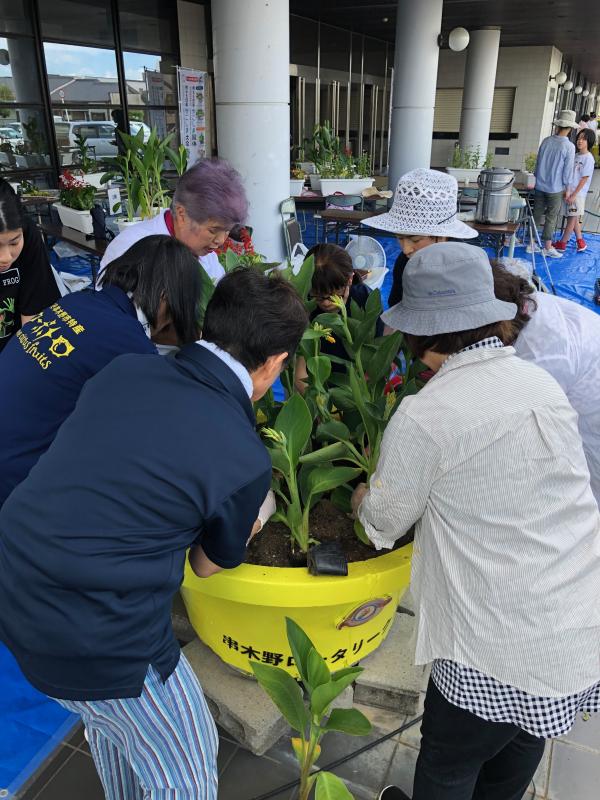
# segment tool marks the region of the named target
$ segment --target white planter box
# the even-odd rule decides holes
[[[315,173],[309,175],[309,178],[312,191],[321,191],[321,179],[319,174]]]
[[[99,172],[95,173],[85,173],[83,176],[83,180],[88,184],[97,188],[103,188],[103,184],[101,184],[101,179],[105,173],[103,172]]]
[[[515,182],[518,183],[523,184],[526,188],[531,189],[535,188],[536,178],[534,174],[529,172],[524,171],[520,171],[515,173]]]
[[[473,169],[459,168],[447,167],[446,170],[447,174],[453,175],[458,182],[471,183],[477,183],[477,179],[481,171],[481,168]]]
[[[142,221],[141,217],[134,217],[134,219],[130,221],[125,217],[117,218],[116,222],[119,232],[121,232],[126,229],[141,222]]]
[[[299,196],[303,189],[304,183],[304,179],[290,179],[290,196],[292,197]]]
[[[57,211],[62,224],[67,227],[72,228],[86,234],[93,234],[93,221],[89,210],[78,210],[70,208],[59,203],[55,203],[53,206]]]
[[[374,178],[355,178],[345,179],[335,178],[327,179],[321,178],[320,185],[320,189],[323,196],[326,197],[340,192],[346,195],[361,195],[363,190],[372,186],[374,182]]]

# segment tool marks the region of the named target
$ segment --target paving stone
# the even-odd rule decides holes
[[[555,741],[553,747],[550,775],[550,785],[548,795],[549,800],[591,800],[598,797],[598,787],[600,783],[600,759],[595,753],[561,741]]]
[[[364,672],[357,678],[355,690],[355,701],[361,703],[396,711],[404,715],[415,716],[425,667],[415,667],[414,662],[414,645],[413,638],[415,619],[405,614],[397,614],[391,630],[383,644],[371,655],[361,661],[360,665],[364,668]]]
[[[382,785],[395,785],[403,791],[410,797],[412,793],[415,769],[418,756],[418,750],[400,743],[395,752],[390,767],[384,780]]]
[[[351,793],[357,798],[371,800],[376,797],[391,763],[397,744],[394,740],[388,740],[375,746],[371,749],[332,769],[335,774],[346,782]],[[338,733],[327,734],[322,741],[322,750],[318,763],[322,768],[341,757],[345,756],[380,738],[381,732],[373,732],[366,736],[356,737]]]
[[[262,755],[285,733],[289,730],[289,726],[278,710],[256,681],[250,681],[238,675],[231,670],[205,645],[198,638],[184,647],[183,651],[198,678],[209,701],[209,707],[217,723],[229,733],[242,746],[256,755]]]
[[[600,714],[593,714],[586,721],[580,715],[572,729],[563,737],[559,741],[565,741],[581,745],[592,750],[594,750],[600,754]]]
[[[547,740],[544,752],[542,759],[534,775],[533,782],[529,789],[532,791],[532,796],[545,798],[547,795],[549,780],[551,757],[553,743],[552,740]],[[533,795],[533,785],[535,785],[535,795]]]
[[[399,712],[355,702],[354,707],[363,713],[371,723],[373,729],[384,735],[397,729],[403,725],[408,718]]]

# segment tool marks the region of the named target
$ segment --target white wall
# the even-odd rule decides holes
[[[542,138],[550,134],[555,101],[550,101],[550,89],[556,86],[547,79],[560,70],[562,54],[552,46],[500,48],[496,80],[496,87],[516,87],[513,115],[512,132],[520,134],[517,139],[503,140],[491,140],[489,150],[494,151],[495,147],[509,147],[509,156],[494,156],[494,165],[522,169],[524,156],[537,149]],[[440,54],[438,88],[454,88],[463,86],[466,52],[457,53],[444,49]],[[455,140],[434,139],[431,166],[443,167],[449,164]]]

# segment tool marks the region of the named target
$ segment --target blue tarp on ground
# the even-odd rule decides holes
[[[26,681],[10,652],[0,643],[0,670],[2,690],[0,694],[0,790],[7,790],[10,796],[18,790],[43,761],[78,722],[78,717],[65,711],[61,706],[36,690]]]

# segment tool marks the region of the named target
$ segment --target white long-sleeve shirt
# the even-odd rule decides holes
[[[513,348],[470,350],[450,357],[419,394],[405,399],[389,423],[383,439],[379,463],[358,513],[375,547],[389,547],[416,522],[411,586],[418,608],[416,664],[445,658],[470,667],[518,689],[542,697],[562,696],[583,690],[600,680],[600,515],[589,484],[589,474],[577,427],[577,417],[560,386],[546,371],[517,357]]]

